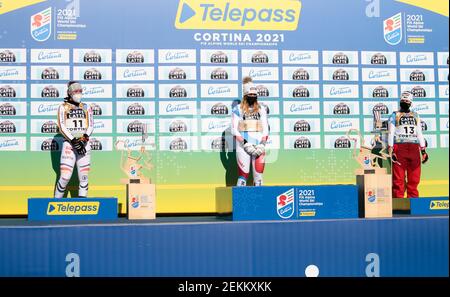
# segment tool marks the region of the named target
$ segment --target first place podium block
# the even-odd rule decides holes
[[[73,220],[88,220],[93,221],[116,220],[118,216],[118,198],[28,198],[28,221],[50,221]]]
[[[232,215],[234,221],[261,220],[302,220],[325,219],[358,218],[358,193],[356,185],[322,185],[318,186],[273,186],[251,187],[232,187]]]

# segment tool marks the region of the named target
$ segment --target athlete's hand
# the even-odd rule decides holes
[[[244,151],[250,155],[253,155],[255,153],[256,149],[254,145],[247,142],[243,144]]]
[[[422,164],[424,164],[428,161],[429,157],[428,154],[427,154],[425,149],[421,149],[422,160]]]
[[[84,134],[80,139],[84,144],[85,146],[89,141],[89,136],[86,134]]]
[[[265,145],[263,144],[259,144],[255,146],[255,151],[253,155],[257,157],[258,157],[263,154],[265,153]]]
[[[71,141],[71,143],[72,147],[76,150],[78,154],[82,155],[86,154],[86,151],[84,143],[79,139],[81,138],[73,138]]]

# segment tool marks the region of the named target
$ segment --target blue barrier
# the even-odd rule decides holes
[[[358,190],[356,185],[324,185],[320,186],[275,186],[253,187],[233,187],[232,192],[233,220],[297,220],[320,219],[353,218],[358,218]]]
[[[305,276],[305,269],[310,265],[318,266],[320,276],[365,276],[378,272],[381,277],[396,276],[448,276],[449,247],[448,243],[449,225],[448,215],[428,217],[406,217],[382,219],[352,219],[330,220],[242,222],[220,221],[207,218],[172,218],[172,222],[163,222],[169,218],[159,218],[153,223],[130,224],[123,218],[114,223],[78,224],[62,225],[58,223],[39,225],[43,223],[0,221],[0,276],[70,276],[72,266],[79,267],[79,276],[225,276],[250,277],[273,276]]]
[[[49,221],[72,220],[115,220],[118,216],[118,198],[28,198],[28,220],[33,221]]]

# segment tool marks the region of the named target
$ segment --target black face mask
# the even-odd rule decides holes
[[[246,99],[248,104],[251,106],[257,101],[257,96],[253,95],[247,95]]]
[[[403,101],[400,102],[400,107],[402,111],[409,111],[411,104]]]

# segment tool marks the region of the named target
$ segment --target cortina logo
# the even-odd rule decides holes
[[[252,1],[246,0],[180,0],[175,21],[175,27],[178,29],[194,29],[217,30],[265,30],[292,31],[297,29],[301,10],[301,2],[297,0],[277,0],[279,1],[265,0]]]
[[[400,43],[402,39],[402,18],[401,13],[399,13],[395,15],[385,20],[384,20],[383,24],[384,32],[384,38],[387,43],[391,45],[396,45]]]
[[[64,216],[73,215],[94,215],[98,214],[99,208],[99,202],[49,202],[47,210],[47,215],[60,215]]]
[[[30,31],[32,36],[34,40],[41,42],[46,41],[50,37],[51,33],[52,12],[52,8],[50,7],[38,13],[31,16],[30,21]]]
[[[292,217],[294,213],[294,188],[292,188],[287,191],[276,197],[277,214],[282,218],[284,219],[288,219]]]

